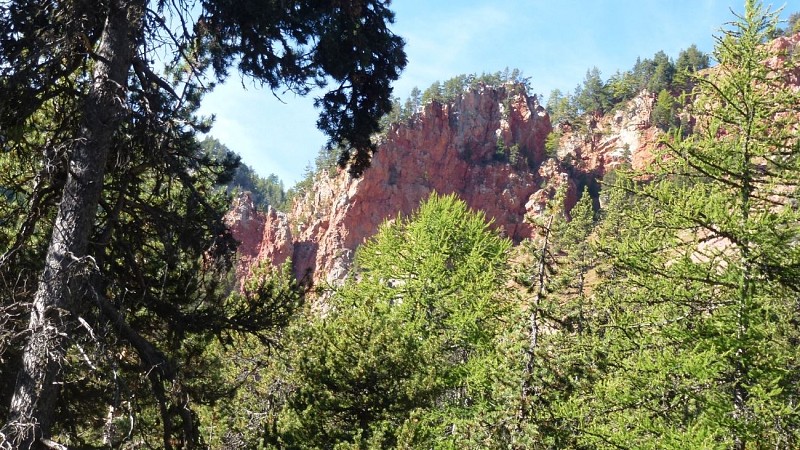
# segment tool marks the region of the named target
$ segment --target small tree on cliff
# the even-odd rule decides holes
[[[142,309],[131,309],[125,290],[117,292],[96,281],[110,274],[104,265],[124,261],[140,268],[143,275],[154,274],[153,259],[168,259],[166,272],[182,266],[170,264],[173,247],[160,245],[130,248],[111,258],[127,241],[120,234],[152,230],[160,244],[174,239],[191,250],[192,270],[199,267],[201,255],[214,256],[232,249],[220,239],[225,235],[222,227],[205,227],[202,238],[136,224],[124,229],[118,225],[137,221],[124,210],[131,205],[152,214],[149,202],[159,203],[172,213],[160,217],[190,225],[199,211],[213,217],[219,211],[204,198],[207,191],[194,140],[194,131],[208,128],[193,116],[203,92],[213,83],[202,78],[209,67],[222,79],[235,62],[240,71],[275,90],[282,86],[304,95],[313,86],[333,82],[334,88],[316,101],[322,110],[318,126],[330,136],[332,143],[348,140],[355,150],[341,155],[340,162],[357,175],[368,165],[373,148],[369,135],[378,130],[378,117],[391,108],[390,83],[406,63],[401,40],[386,28],[393,18],[386,1],[287,4],[258,2],[110,0],[101,2],[60,2],[56,4],[19,0],[0,5],[0,128],[3,146],[21,155],[42,154],[42,180],[33,196],[48,194],[47,210],[31,210],[40,226],[55,218],[31,310],[28,334],[11,402],[2,431],[7,440],[22,448],[37,447],[50,439],[63,371],[70,368],[64,355],[84,336],[97,337],[82,324],[89,315],[103,318],[120,341],[133,348],[145,370],[161,378],[152,385],[161,405],[165,428],[163,446],[195,446],[191,413],[185,408],[185,391],[175,394],[184,400],[166,398],[162,389],[178,378],[167,358],[141,332],[152,331],[148,318],[169,317],[171,325],[189,330],[205,321],[194,322],[162,297],[144,297],[157,302],[135,304]],[[167,61],[166,75],[158,75],[152,66],[155,59]],[[29,244],[30,233],[23,233],[9,255]],[[190,291],[198,286],[189,270],[181,272]],[[173,188],[184,189],[181,202],[171,203]],[[183,414],[182,425],[168,429],[175,413]],[[33,125],[39,126],[35,140],[29,132]],[[150,182],[139,185],[137,178],[147,175]],[[107,197],[109,181],[118,189]],[[31,230],[31,223],[23,220],[22,228]]]
[[[601,114],[609,109],[610,103],[610,97],[608,93],[607,88],[601,77],[600,71],[597,67],[587,70],[583,84],[578,86],[575,93],[576,104],[580,107],[581,111],[588,114]]]
[[[651,115],[651,123],[662,130],[667,131],[675,127],[679,124],[679,120],[677,116],[678,101],[674,98],[670,92],[663,88],[658,94]]]
[[[693,44],[688,48],[681,51],[675,63],[675,73],[672,85],[684,91],[689,91],[694,86],[693,77],[696,72],[703,70],[709,67],[709,55],[702,52]]]

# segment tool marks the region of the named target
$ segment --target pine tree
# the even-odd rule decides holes
[[[592,287],[589,279],[598,262],[591,243],[595,220],[592,197],[585,191],[568,216],[564,210],[564,192],[558,193],[551,202],[545,214],[538,222],[542,232],[532,244],[533,263],[528,275],[521,278],[531,297],[522,311],[527,318],[518,322],[526,325],[518,334],[523,349],[524,363],[520,365],[521,389],[518,398],[506,398],[506,407],[516,406],[517,412],[512,420],[517,423],[512,431],[511,445],[515,448],[566,448],[575,446],[575,427],[568,415],[562,413],[562,404],[579,385],[586,384],[593,376],[587,361],[587,353],[591,347],[591,334],[587,328],[593,322],[588,300]]]
[[[587,71],[582,85],[578,86],[575,93],[576,103],[584,113],[591,114],[601,114],[609,109],[610,103],[610,97],[606,86],[601,77],[598,67],[594,67]]]
[[[15,367],[16,386],[4,417],[3,436],[21,448],[44,446],[71,416],[58,413],[59,398],[76,384],[62,382],[82,370],[84,344],[96,338],[94,319],[108,330],[107,348],[125,348],[127,370],[140,364],[153,391],[147,397],[161,407],[162,447],[197,446],[195,419],[187,405],[192,396],[175,361],[189,357],[209,334],[244,325],[222,310],[226,297],[218,293],[220,274],[235,245],[220,220],[224,200],[213,195],[215,178],[229,176],[230,169],[201,159],[193,134],[209,127],[195,116],[202,95],[234,65],[244,74],[276,91],[281,85],[303,95],[312,87],[331,80],[336,86],[316,101],[322,111],[318,125],[336,142],[347,140],[356,150],[339,158],[356,175],[366,167],[374,149],[369,136],[378,129],[378,117],[391,107],[391,83],[405,63],[401,40],[386,28],[394,18],[385,1],[326,4],[205,1],[187,2],[151,2],[144,0],[48,3],[20,0],[0,4],[0,130],[5,158],[35,159],[42,183],[23,186],[14,193],[32,193],[28,219],[16,223],[21,237],[2,250],[5,269],[19,249],[36,244],[40,276],[24,280],[38,288],[14,297],[30,310],[26,342]],[[51,233],[45,244],[34,242],[36,226]],[[166,61],[163,74],[155,65],[154,60]],[[193,333],[204,336],[195,341],[182,339]]]

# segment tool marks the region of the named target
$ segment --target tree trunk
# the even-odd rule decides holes
[[[28,330],[29,339],[24,349],[22,367],[18,375],[7,421],[2,431],[6,440],[17,449],[41,448],[43,439],[49,438],[55,405],[59,392],[60,373],[70,341],[70,320],[73,311],[89,307],[90,299],[81,298],[77,288],[80,278],[94,268],[93,260],[86,253],[99,199],[112,138],[125,112],[127,78],[146,0],[117,0],[111,2],[100,41],[96,50],[92,84],[83,107],[84,115],[69,166],[69,174],[62,195],[45,261],[45,265],[33,303]]]
[[[530,411],[529,401],[533,395],[533,374],[535,367],[535,358],[538,345],[539,329],[538,314],[541,302],[547,294],[547,255],[555,212],[549,218],[541,245],[536,276],[536,290],[529,315],[529,324],[528,347],[526,351],[526,361],[521,388],[521,399],[518,414],[518,428],[520,432],[524,424],[529,419]]]

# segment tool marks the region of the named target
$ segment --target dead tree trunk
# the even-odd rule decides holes
[[[136,34],[140,32],[145,0],[115,0],[109,5],[105,25],[94,56],[93,83],[83,105],[84,117],[69,164],[69,174],[62,195],[45,261],[45,265],[34,299],[28,328],[29,338],[24,349],[22,367],[18,375],[7,421],[2,431],[6,442],[19,449],[40,448],[49,437],[55,404],[59,394],[58,386],[61,369],[70,342],[69,325],[71,312],[84,306],[90,299],[80,298],[73,288],[78,286],[80,275],[93,265],[87,254],[88,239],[91,232],[102,187],[107,156],[110,152],[112,138],[125,112],[127,77],[132,63]]]
[[[534,278],[535,294],[530,308],[528,330],[528,346],[526,350],[526,361],[521,388],[521,397],[518,415],[518,425],[520,429],[530,416],[530,404],[531,398],[534,394],[532,385],[536,361],[535,360],[539,335],[539,316],[540,305],[547,293],[547,256],[550,243],[550,236],[553,225],[554,215],[551,215],[546,226],[537,262],[537,271]]]

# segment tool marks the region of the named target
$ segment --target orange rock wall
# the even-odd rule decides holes
[[[240,272],[243,276],[256,261],[267,260],[278,265],[291,256],[296,277],[318,284],[339,282],[347,275],[356,248],[376,232],[382,222],[400,215],[408,215],[433,191],[443,194],[455,193],[473,209],[484,211],[498,229],[516,242],[531,237],[534,231],[528,219],[540,213],[560,185],[566,185],[565,209],[569,211],[579,195],[575,177],[598,177],[620,162],[647,158],[647,148],[656,141],[656,131],[648,124],[653,98],[645,93],[615,115],[601,118],[589,134],[565,133],[560,146],[558,160],[545,158],[544,141],[552,129],[548,116],[535,97],[519,93],[518,87],[483,87],[465,93],[462,98],[451,104],[430,103],[405,123],[392,126],[382,138],[370,167],[360,179],[353,179],[343,170],[334,175],[318,174],[312,189],[296,200],[287,215],[271,210],[266,213],[246,212],[247,200],[237,203],[228,217],[234,236],[242,242]],[[567,168],[563,162],[568,155],[573,167]]]

